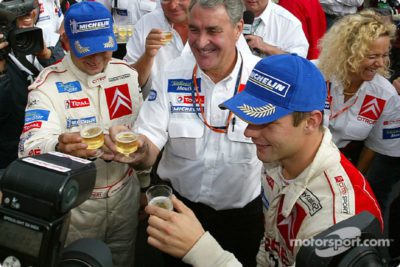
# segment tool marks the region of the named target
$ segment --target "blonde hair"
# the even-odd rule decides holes
[[[330,80],[334,79],[339,82],[345,87],[350,85],[349,73],[353,73],[357,72],[362,61],[367,55],[371,43],[381,37],[388,36],[392,41],[395,36],[396,29],[395,25],[389,22],[372,10],[364,10],[360,12],[352,15],[347,15],[335,23],[324,36],[320,41],[319,45],[321,51],[318,62],[318,67],[324,75],[326,80]],[[380,68],[377,72],[385,77],[389,77],[389,60],[387,60],[384,67]]]

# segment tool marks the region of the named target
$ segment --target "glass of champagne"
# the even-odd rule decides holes
[[[163,31],[162,34],[163,36],[161,40],[162,45],[165,45],[172,41],[173,35],[172,31]]]
[[[167,185],[155,185],[151,187],[146,191],[146,196],[148,201],[148,205],[153,205],[169,210],[173,210],[172,196],[173,190],[172,192],[172,188]]]
[[[124,131],[119,133],[115,136],[116,142],[116,148],[118,152],[124,155],[121,159],[121,161],[129,163],[131,160],[130,154],[135,152],[137,150],[138,146],[138,135],[132,131]]]
[[[104,138],[103,127],[98,123],[92,123],[86,124],[82,123],[84,124],[80,124],[80,134],[83,140],[83,143],[85,143],[88,145],[87,149],[90,150],[96,150],[96,154],[93,156],[96,158],[101,157],[104,153],[104,152],[101,148],[104,144]]]
[[[118,27],[119,41],[123,43],[126,43],[127,41],[127,33],[128,35],[127,29],[125,25],[119,25]]]

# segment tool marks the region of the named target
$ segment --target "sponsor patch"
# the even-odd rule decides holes
[[[49,116],[50,111],[48,110],[34,109],[36,110],[30,110],[26,111],[25,116],[25,124],[37,121],[47,121]]]
[[[114,77],[109,78],[109,82],[113,82],[119,80],[126,79],[130,77],[130,74],[125,74],[121,75]]]
[[[193,106],[171,106],[171,113],[196,113],[196,112]],[[200,107],[198,106],[195,108],[197,109],[197,113],[200,113]]]
[[[400,124],[400,119],[394,119],[396,120],[385,121],[384,120],[383,125],[387,126],[388,125],[396,124]]]
[[[31,130],[32,129],[40,129],[42,125],[42,121],[34,121],[36,122],[29,123],[24,125],[22,133],[24,133]]]
[[[103,19],[88,21],[78,22],[74,20],[73,19],[70,23],[71,31],[74,35],[75,34],[82,32],[96,31],[99,30],[110,28],[110,19],[106,18],[108,19]]]
[[[20,141],[18,145],[18,149],[20,153],[23,153],[24,151],[24,146],[27,140],[28,140],[33,136],[32,132],[28,132],[26,136],[21,137]]]
[[[360,120],[366,122],[370,124],[374,124],[379,118],[385,106],[386,101],[382,99],[369,95],[366,95],[363,102],[358,115],[358,120]],[[365,120],[361,119],[363,118],[367,120]]]
[[[56,82],[56,86],[58,90],[59,93],[73,93],[77,92],[82,91],[81,85],[80,85],[79,81],[71,81],[73,82],[64,83],[60,82]]]
[[[84,98],[80,99],[73,99],[65,100],[65,107],[66,109],[75,108],[80,108],[90,106],[90,102],[88,98]]]
[[[132,103],[128,85],[126,83],[121,85],[115,86],[105,89],[106,98],[109,112],[110,119],[114,119],[119,118],[123,116],[132,114]]]
[[[157,98],[157,91],[156,91],[152,89],[150,91],[147,99],[149,100],[147,101],[155,101]]]
[[[92,117],[88,117],[77,119],[68,118],[66,121],[66,128],[69,129],[74,127],[78,127],[81,123],[81,125],[93,123],[96,123],[97,121],[95,116],[90,116]]]
[[[286,244],[286,248],[287,246],[293,253],[293,244],[289,241],[296,239],[298,233],[301,225],[306,216],[306,213],[302,207],[297,203],[293,206],[291,213],[285,218],[282,214],[282,210],[283,202],[284,197],[282,197],[279,204],[277,222],[277,227]]]
[[[169,79],[168,82],[168,92],[171,93],[190,93],[192,90],[192,79]],[[196,79],[198,87],[198,91],[201,92],[201,79],[199,78]]]
[[[248,79],[248,81],[254,83],[254,84],[263,88],[273,93],[282,97],[286,97],[288,91],[290,87],[291,86],[287,83],[281,80],[257,70],[253,70]]]
[[[178,96],[177,97],[177,102],[181,104],[193,104],[193,99],[191,95],[180,95]],[[204,96],[196,96],[196,103],[199,104],[204,104]]]
[[[391,129],[383,129],[383,139],[396,139],[400,138],[400,128],[395,128]]]
[[[41,153],[41,149],[39,148],[35,148],[37,149],[33,149],[29,151],[28,155],[31,156],[36,155],[40,155]]]
[[[340,195],[341,199],[341,213],[346,214],[350,214],[350,206],[349,191],[342,176],[337,176],[334,178],[336,183],[339,190]]]
[[[30,99],[27,105],[28,110],[30,108],[31,108],[39,103],[39,100],[37,99]]]
[[[318,197],[313,194],[309,189],[306,189],[299,197],[302,202],[306,205],[309,211],[309,214],[312,216],[322,209],[322,206]]]

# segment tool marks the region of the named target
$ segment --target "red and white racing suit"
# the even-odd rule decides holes
[[[123,125],[132,126],[143,102],[137,79],[137,72],[131,68],[123,61],[112,59],[105,68],[104,72],[91,76],[79,70],[73,63],[68,53],[62,61],[43,70],[37,79],[29,88],[29,94],[25,117],[25,123],[19,146],[19,157],[54,151],[60,134],[79,131],[79,123],[101,122],[105,130],[114,125]],[[114,266],[126,267],[131,265],[134,259],[134,247],[138,220],[139,198],[139,183],[135,172],[125,164],[97,159],[95,163],[97,168],[96,184],[91,197],[78,207],[72,210],[70,227],[67,238],[67,244],[81,238],[95,238],[103,240],[111,249],[113,256]]]
[[[328,129],[325,129],[323,140],[313,161],[298,177],[290,181],[284,179],[281,174],[282,169],[279,163],[264,164],[265,170],[262,180],[265,227],[265,234],[257,258],[257,266],[289,266],[294,265],[296,255],[300,247],[294,245],[298,244],[295,240],[309,239],[333,225],[363,211],[369,211],[383,224],[379,206],[367,182],[360,172],[342,155],[332,141],[332,136]],[[242,266],[230,252],[224,251],[207,231],[184,257],[183,261],[196,267],[227,266],[233,267]]]

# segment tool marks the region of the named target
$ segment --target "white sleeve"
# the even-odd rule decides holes
[[[28,96],[28,105],[25,112],[25,122],[19,145],[19,157],[27,156],[31,153],[35,154],[40,153],[42,154],[50,151],[54,151],[55,146],[58,142],[58,137],[61,133],[61,127],[59,117],[54,108],[51,99],[45,94],[39,90],[32,90]]]
[[[149,93],[141,108],[137,119],[135,123],[135,128],[137,132],[146,136],[161,151],[168,139],[168,132],[167,132],[170,114],[170,105],[168,99],[168,81],[163,72],[160,72],[156,78],[152,82],[152,88]]]
[[[195,267],[216,267],[214,266],[223,267],[241,267],[242,265],[235,257],[231,252],[225,251],[211,235],[209,232],[206,232],[195,244],[187,254],[183,257],[182,261]]]
[[[303,31],[301,23],[294,27],[290,27],[290,30],[285,36],[289,38],[285,39],[287,40],[280,43],[284,45],[282,46],[284,47],[280,48],[287,52],[291,53],[295,53],[300,56],[304,58],[306,58],[308,53],[309,44]]]
[[[382,154],[394,157],[400,157],[400,101],[400,96],[394,93],[387,101],[383,111],[365,142],[365,145],[372,150]]]
[[[124,59],[128,64],[132,64],[136,63],[139,58],[145,53],[145,46],[146,38],[149,32],[145,32],[145,27],[144,22],[141,18],[134,26],[133,34],[129,39],[126,45],[126,49],[127,51],[125,56]]]

